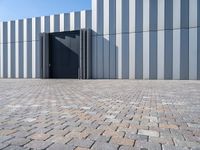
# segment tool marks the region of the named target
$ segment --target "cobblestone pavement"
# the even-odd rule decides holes
[[[98,150],[185,150],[189,149],[196,150],[200,150],[200,81],[151,81],[109,80],[93,80],[89,81],[79,80],[0,80],[0,149],[10,150],[33,149],[62,150],[85,150],[89,149]]]

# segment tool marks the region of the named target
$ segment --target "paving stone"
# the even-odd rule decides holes
[[[133,145],[135,141],[127,138],[118,138],[114,137],[115,138],[111,138],[110,144],[111,143],[119,145],[122,145],[133,146]]]
[[[68,143],[66,144],[69,145],[76,146],[84,148],[89,148],[93,145],[94,141],[88,140],[74,139],[73,139]]]
[[[144,149],[158,149],[162,145],[169,149],[185,149],[189,148],[193,150],[199,149],[200,135],[200,121],[199,117],[200,113],[199,109],[200,103],[199,99],[200,95],[200,84],[196,81],[151,81],[119,80],[31,80],[27,79],[23,80],[7,80],[1,79],[0,84],[0,148],[5,146],[18,147],[13,141],[18,141],[19,146],[25,144],[23,148],[28,149],[34,147],[39,149],[53,146],[53,144],[63,145],[68,145],[74,139],[81,140],[74,145],[80,145],[87,144],[86,148],[79,146],[71,147],[78,149],[87,149],[95,147],[99,149]],[[87,140],[92,141],[91,147],[89,147],[91,143],[88,144]],[[133,148],[132,141],[136,141]],[[27,142],[25,139],[32,140]],[[32,135],[33,139],[30,138]]]
[[[139,150],[140,148],[140,150],[144,149],[151,150],[161,150],[161,145],[159,144],[157,144],[149,142],[140,141],[136,141],[135,146],[134,144],[134,148]]]
[[[76,147],[75,146],[62,144],[54,144],[50,146],[47,150],[72,150]]]
[[[47,141],[42,141],[34,140],[32,141],[24,146],[24,147],[28,148],[41,150],[44,149],[48,148],[48,147],[54,143]]]
[[[15,146],[22,146],[28,143],[29,142],[31,141],[29,139],[21,138],[14,138],[10,140],[5,143],[8,143]]]
[[[130,146],[126,146],[122,145],[124,146],[120,146],[119,150],[134,150],[134,147]]]
[[[139,130],[138,134],[143,135],[149,136],[152,137],[159,137],[159,132],[151,130]]]
[[[27,138],[30,138],[34,140],[43,140],[44,141],[50,137],[50,135],[48,134],[40,133],[36,133]]]
[[[0,145],[0,149],[3,149],[9,146],[9,144],[7,143],[1,143]]]
[[[143,141],[147,141],[148,140],[148,136],[144,135],[132,134],[128,133],[124,136],[127,138],[134,140]]]
[[[95,143],[92,148],[94,150],[117,150],[119,146],[115,144],[106,143],[102,142],[95,142]]]
[[[18,146],[9,146],[4,149],[2,150],[28,150],[28,149]]]
[[[185,147],[176,146],[172,145],[162,145],[162,149],[165,150],[189,150],[189,148]]]

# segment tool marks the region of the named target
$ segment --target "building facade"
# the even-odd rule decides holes
[[[40,42],[39,37],[42,32],[50,33],[54,32],[78,30],[84,28],[92,28],[92,78],[97,79],[143,79],[176,80],[200,80],[200,0],[92,0],[92,10],[49,16],[44,16],[36,18],[5,22],[0,22],[0,78],[40,78]]]

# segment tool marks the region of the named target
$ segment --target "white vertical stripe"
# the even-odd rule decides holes
[[[15,56],[15,77],[18,78],[19,78],[19,20],[17,20],[15,24],[15,53],[16,51]]]
[[[135,4],[136,0],[129,0],[129,32],[135,32],[135,13],[136,9]]]
[[[189,79],[192,80],[197,80],[197,28],[190,28],[189,31]]]
[[[165,20],[164,22],[165,19],[165,15],[164,17],[165,13],[165,0],[158,0],[158,30],[163,30],[165,25]]]
[[[118,79],[122,79],[122,34],[121,36],[122,30],[122,0],[116,0],[116,33],[120,33],[116,35],[116,43],[117,53],[118,59],[117,57],[118,63],[117,61],[118,66],[117,71],[118,71],[117,73],[117,77]]]
[[[143,9],[144,7],[143,12],[143,79],[149,79],[149,0],[143,0]]]
[[[179,80],[180,78],[180,29],[175,29],[177,30],[173,30],[173,79],[175,80]]]
[[[92,0],[92,30],[94,31],[93,34],[97,32],[97,0]]]
[[[8,78],[11,78],[11,21],[9,21],[8,24],[8,37],[7,35],[8,39],[7,38],[8,42],[7,44],[8,48],[8,54],[7,52],[8,56],[7,54],[8,59],[7,57],[8,61]]]
[[[180,32],[181,16],[181,0],[174,0],[173,3],[173,29],[174,27],[173,34],[173,79],[175,80],[179,80],[180,78]]]
[[[116,0],[116,33],[121,33],[122,31],[122,0]]]
[[[197,19],[198,21],[197,16],[197,0],[189,0],[189,26],[192,27],[197,27]]]
[[[0,44],[0,78],[3,78],[3,44]]]
[[[181,0],[173,0],[173,28],[176,29],[180,29],[180,25],[181,21],[180,19],[181,7]]]
[[[70,31],[75,30],[75,12],[71,12],[70,15]]]
[[[86,11],[81,11],[81,29],[87,28],[86,27]]]
[[[3,78],[3,22],[0,22],[0,78]]]
[[[135,79],[135,33],[130,33],[129,36],[129,78],[131,79]]]
[[[143,79],[149,79],[149,32],[143,32]]]
[[[23,36],[24,40],[23,45],[24,43],[23,47],[24,45],[23,50],[23,55],[24,53],[23,58],[23,69],[24,73],[23,71],[24,75],[24,76],[22,77],[27,78],[27,19],[25,19],[23,20],[24,28],[23,33],[24,35]]]
[[[64,20],[65,14],[64,13],[59,15],[60,19],[60,30],[61,32],[64,31],[65,27],[64,29],[64,24],[65,18]]]
[[[42,16],[41,19],[41,33],[45,32],[45,16]]]
[[[165,40],[164,35],[164,31],[158,31],[157,52],[157,78],[163,80],[164,78],[164,46]],[[165,22],[165,0],[158,0],[158,30],[164,30]]]
[[[54,32],[54,15],[51,15],[50,18],[50,32]]]
[[[104,12],[103,21],[104,28],[103,26],[104,32],[104,34],[109,34],[109,30],[110,20],[110,12],[109,14],[110,8],[109,9],[110,5],[109,7],[110,0],[104,0],[103,4],[104,6],[103,5],[104,10],[103,8]]]
[[[149,31],[149,19],[150,15],[149,17],[150,12],[149,7],[149,0],[143,0],[143,31]]]
[[[164,78],[164,44],[165,40],[164,35],[164,31],[158,31],[158,44],[157,42],[158,46],[157,44],[158,49],[157,54],[157,59],[158,59],[157,63],[158,69],[157,67],[158,71],[157,69],[158,76],[158,79],[163,80]]]
[[[35,40],[36,42],[36,18],[32,18],[32,78],[36,78],[36,45],[34,44],[36,44]]]

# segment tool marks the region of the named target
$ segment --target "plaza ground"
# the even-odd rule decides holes
[[[64,150],[85,150],[89,149],[100,150],[139,150],[143,148],[143,150],[185,150],[189,149],[196,150],[200,149],[200,81],[145,81],[123,80],[36,80],[32,79],[28,80],[24,79],[18,80],[9,79],[7,80],[0,80],[0,149],[10,150],[33,149]]]

